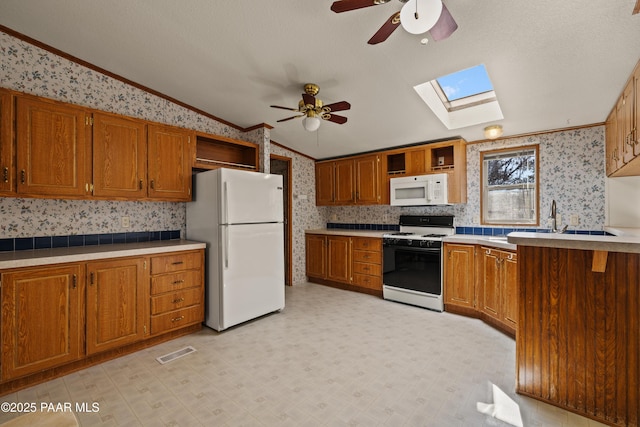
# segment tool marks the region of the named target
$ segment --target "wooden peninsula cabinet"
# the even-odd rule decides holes
[[[189,250],[162,251],[164,243],[172,248],[181,244],[175,243],[150,242],[148,247],[129,251],[126,244],[114,246],[114,253],[150,252],[136,256],[106,257],[99,252],[94,256],[87,250],[86,261],[0,269],[2,311],[0,365],[0,395],[40,382],[200,329],[204,316],[204,249],[192,249],[205,245],[193,242],[184,243]],[[78,257],[65,251],[53,249],[42,256],[49,257]],[[150,255],[159,250],[162,254]]]
[[[593,251],[585,248],[589,245],[577,240],[560,242],[557,247],[549,247],[551,242],[536,242],[534,238],[523,237],[518,244],[519,280],[519,311],[518,337],[516,343],[516,388],[517,392],[580,414],[610,425],[635,427],[640,426],[640,254],[636,248],[634,252],[605,252],[608,246],[601,240],[592,242]]]
[[[320,234],[306,233],[306,274],[310,282],[373,294],[382,296],[382,238],[342,235]]]

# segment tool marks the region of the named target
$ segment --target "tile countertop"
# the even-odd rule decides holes
[[[305,230],[305,234],[319,234],[328,235],[365,237],[382,238],[384,234],[388,234],[390,231],[366,230],[361,230],[339,229],[314,229],[312,230]]]
[[[640,234],[635,234],[628,232],[635,229],[627,229],[626,233],[622,232],[613,236],[599,235],[566,234],[546,233],[522,232],[513,232],[508,235],[508,242],[518,245],[529,246],[559,248],[569,249],[592,250],[615,252],[636,253],[640,253]],[[604,229],[612,234],[616,231],[608,227]]]
[[[28,267],[71,262],[80,262],[111,258],[167,253],[168,252],[193,250],[206,248],[206,243],[186,240],[163,240],[149,242],[114,244],[98,246],[83,246],[63,248],[29,250],[0,253],[0,270],[13,268]]]

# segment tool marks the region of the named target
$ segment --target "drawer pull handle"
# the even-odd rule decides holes
[[[8,183],[9,181],[9,169],[8,167],[4,167],[3,172],[3,179],[5,183]]]
[[[180,321],[184,319],[184,315],[176,318],[172,318],[171,321],[172,322],[176,322]]]
[[[176,280],[171,283],[175,285],[177,284],[180,284],[186,282],[183,280]]]
[[[178,299],[174,299],[173,301],[174,305],[176,303],[184,302],[186,300],[183,298],[176,298]]]
[[[21,184],[25,184],[26,180],[26,173],[24,169],[22,170],[21,171]]]
[[[364,271],[368,271],[371,269],[368,267],[364,267],[363,269]]]
[[[173,264],[171,265],[179,265],[184,264],[184,261],[176,261],[171,263]]]

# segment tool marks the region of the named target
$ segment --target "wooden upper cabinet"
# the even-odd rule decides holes
[[[143,339],[149,314],[146,309],[149,298],[149,281],[145,264],[145,258],[128,258],[130,259],[112,260],[91,262],[87,264],[87,275],[88,279],[86,295],[86,337],[87,355],[122,346]]]
[[[606,159],[605,167],[606,169],[606,175],[609,176],[618,169],[618,160],[617,156],[619,156],[617,142],[617,108],[613,108],[608,117],[605,123],[605,137]]]
[[[24,95],[17,97],[16,106],[17,180],[17,195],[45,197],[83,197],[90,182],[90,136],[88,122],[90,113],[84,108]]]
[[[14,119],[13,96],[8,91],[0,89],[0,195],[15,193],[15,154],[12,128]]]
[[[93,196],[100,197],[134,199],[144,198],[147,193],[146,171],[147,155],[145,122],[115,115],[100,113],[95,113],[93,117]]]
[[[84,354],[83,344],[84,326],[84,264],[68,264],[25,269],[9,273],[2,274],[2,355],[1,369],[3,381],[23,376],[80,359]]]
[[[333,204],[334,200],[334,166],[333,162],[326,162],[324,163],[316,163],[316,176],[315,174],[316,182],[316,205],[320,206]]]
[[[406,154],[405,164],[406,166],[406,175],[419,175],[427,173],[427,151],[424,147],[419,149],[416,149],[407,151]]]
[[[630,140],[632,141],[633,145],[634,156],[640,156],[640,61],[634,71],[632,78],[633,84],[635,89],[633,103],[634,104],[632,120],[632,135]]]
[[[356,195],[355,202],[358,204],[375,204],[379,203],[381,198],[380,187],[380,157],[377,155],[371,155],[354,159],[355,169],[355,175]]]
[[[617,106],[618,124],[618,138],[619,142],[622,146],[621,151],[622,163],[619,162],[619,167],[633,160],[634,156],[634,143],[633,139],[634,129],[633,121],[634,117],[634,82],[632,78],[625,88]]]
[[[335,194],[334,201],[336,205],[347,205],[355,202],[355,184],[354,161],[353,159],[336,161],[334,170],[335,174],[334,181]]]
[[[191,201],[191,159],[192,153],[191,142],[194,138],[192,131],[175,127],[158,125],[148,125],[148,197],[157,199],[179,201]]]

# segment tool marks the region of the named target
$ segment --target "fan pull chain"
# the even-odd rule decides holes
[[[418,0],[416,0],[415,5],[416,9],[414,15],[415,19],[417,20],[419,19],[418,12]]]

